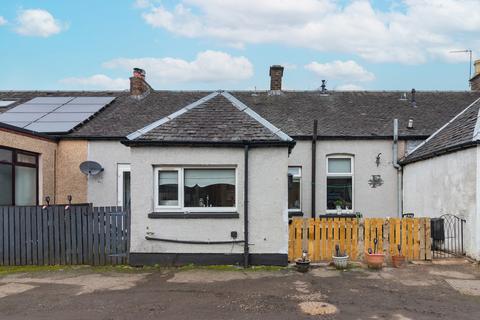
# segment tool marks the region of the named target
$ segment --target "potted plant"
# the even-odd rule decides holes
[[[381,269],[383,266],[385,255],[382,253],[377,253],[377,246],[378,240],[374,238],[374,248],[373,252],[371,248],[368,249],[368,253],[366,255],[366,261],[369,268],[374,269]]]
[[[335,247],[335,253],[332,257],[334,266],[338,269],[346,269],[348,265],[348,261],[349,257],[346,253],[346,252],[341,253],[339,247],[338,243]]]
[[[339,199],[338,199],[333,203],[335,203],[337,214],[341,214],[342,210],[342,207],[344,203],[343,200]]]
[[[404,266],[405,264],[405,257],[401,252],[401,247],[400,243],[397,247],[398,251],[398,254],[394,255],[392,255],[392,264],[395,268],[399,268]]]
[[[304,273],[308,271],[309,269],[311,260],[309,258],[308,260],[307,252],[305,251],[303,251],[302,256],[302,258],[298,258],[295,262],[296,262],[296,265],[297,271]]]

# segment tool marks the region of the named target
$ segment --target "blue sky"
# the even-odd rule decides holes
[[[54,0],[7,0],[0,3],[0,90],[25,89],[85,90],[126,89],[132,67],[138,66],[146,69],[148,81],[157,89],[267,89],[269,85],[268,67],[273,64],[285,65],[284,87],[288,89],[307,90],[318,88],[322,79],[327,79],[329,89],[402,90],[468,90],[468,55],[448,53],[456,49],[473,49],[475,58],[480,49],[480,38],[474,35],[480,30],[479,0],[393,0],[389,1],[307,0],[193,0],[171,1],[147,0],[88,0],[76,1]]]

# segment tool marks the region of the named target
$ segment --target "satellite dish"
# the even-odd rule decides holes
[[[104,170],[100,164],[94,161],[85,161],[80,164],[80,168],[81,172],[87,175],[91,175],[93,176],[98,174]]]

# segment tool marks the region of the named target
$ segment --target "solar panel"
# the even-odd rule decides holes
[[[70,104],[78,104],[83,105],[87,104],[92,104],[96,105],[97,104],[104,105],[108,104],[113,101],[116,97],[77,97],[67,103]]]
[[[33,104],[22,104],[18,106],[7,111],[7,112],[12,113],[27,113],[44,112],[46,113],[51,112],[59,107],[58,105],[53,105]]]
[[[16,126],[39,132],[46,132],[55,133],[68,132],[78,125],[91,117],[115,99],[115,97],[37,97],[25,103],[8,110],[4,113],[0,115],[0,122],[4,122]]]
[[[39,132],[47,132],[51,133],[55,132],[56,133],[67,132],[74,128],[74,127],[82,122],[83,121],[80,121],[76,122],[36,122],[32,123],[25,127],[25,129],[26,129]]]
[[[37,122],[74,122],[79,121],[81,122],[87,119],[93,115],[95,113],[50,113],[40,119],[37,120]]]
[[[75,97],[37,97],[27,102],[27,104],[51,104],[62,105],[72,100]]]
[[[0,121],[3,122],[31,122],[36,120],[47,114],[48,113],[22,113],[6,112],[2,114],[0,114]]]
[[[58,108],[54,111],[55,113],[66,112],[86,112],[93,113],[97,112],[102,109],[105,105],[101,104],[102,105],[79,105],[71,104],[69,103]]]
[[[31,123],[32,122],[15,122],[5,121],[1,121],[1,122],[14,126],[22,128],[26,127],[27,125]]]
[[[16,102],[17,101],[10,101],[4,100],[0,100],[0,107],[6,107]]]

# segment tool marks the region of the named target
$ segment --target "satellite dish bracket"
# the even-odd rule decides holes
[[[94,176],[104,171],[104,168],[98,163],[94,161],[85,161],[80,164],[80,171],[88,176],[90,175]]]

